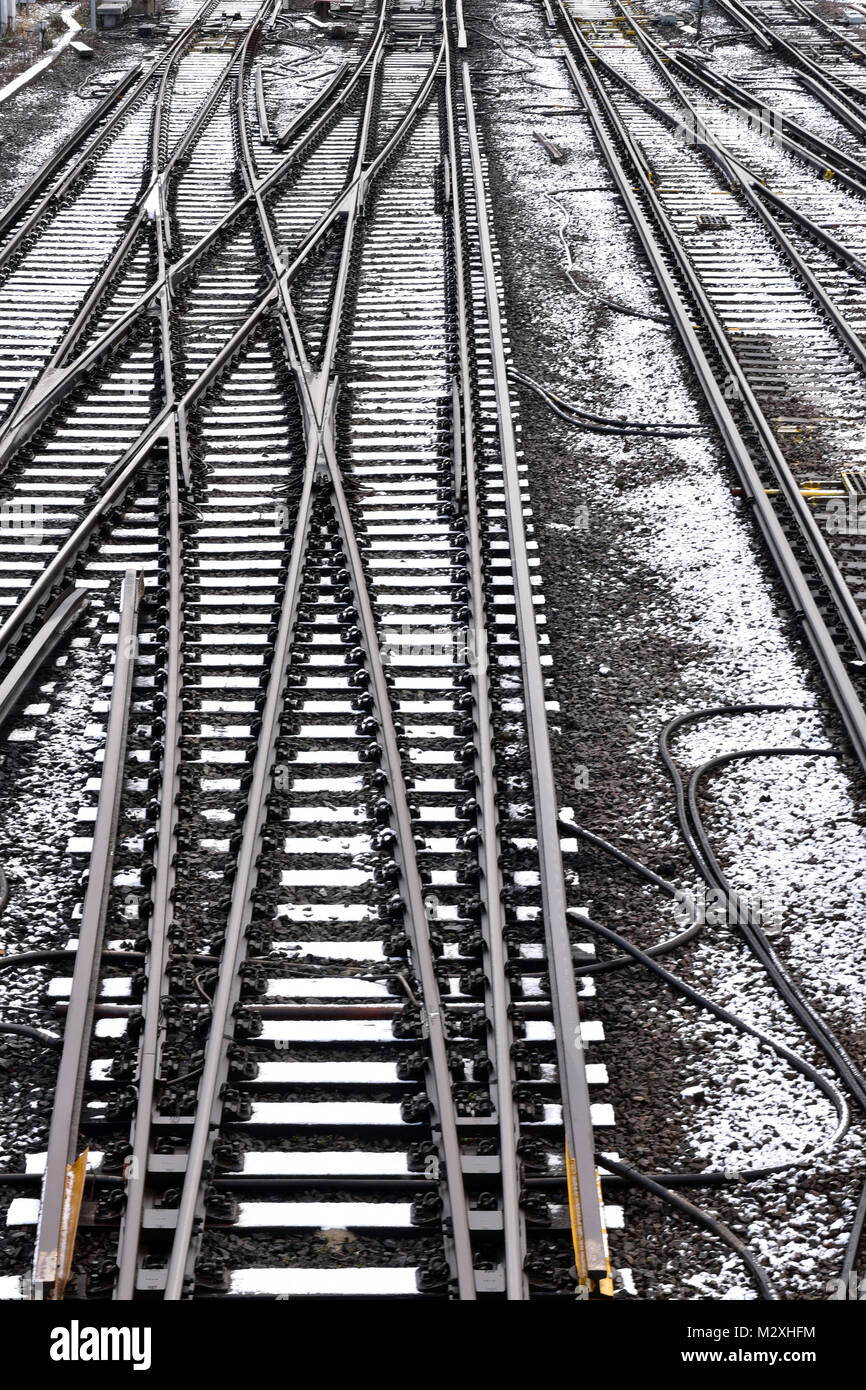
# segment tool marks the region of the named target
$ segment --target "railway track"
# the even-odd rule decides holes
[[[5,211],[0,222],[0,274],[3,290],[5,351],[0,363],[0,419],[6,417],[23,391],[46,366],[60,367],[69,348],[68,330],[96,284],[123,248],[124,275],[112,298],[116,311],[134,301],[146,281],[147,257],[142,230],[148,215],[148,192],[185,153],[172,137],[172,125],[196,134],[198,109],[207,112],[228,81],[234,49],[257,7],[248,3],[227,18],[212,1],[198,7],[156,62],[119,83],[97,112],[94,127],[78,131]]]
[[[691,70],[672,56],[616,3],[575,12],[564,0],[556,10],[569,46],[565,57],[606,160],[633,219],[707,400],[861,762],[866,754],[862,677],[865,629],[862,608],[862,537],[834,537],[803,491],[815,474],[840,472],[853,488],[861,471],[863,328],[859,307],[863,286],[857,236],[862,235],[862,193],[820,179],[807,145],[791,132],[780,148],[771,122],[748,123],[732,104],[691,79]],[[827,227],[842,204],[848,208],[838,239]],[[626,186],[636,176],[637,192]]]
[[[832,81],[822,71],[820,79],[809,81],[809,75],[798,70],[784,51],[775,51],[768,35],[758,32],[743,8],[738,12],[720,5],[705,11],[700,37],[688,32],[676,35],[675,43],[680,49],[679,56],[693,66],[698,64],[706,75],[737,88],[746,105],[773,112],[797,125],[801,131],[818,132],[835,147],[857,158],[862,144],[863,130],[856,106],[847,105],[837,98]],[[650,11],[645,16],[654,26],[655,36],[669,46],[674,36],[658,15]]]
[[[849,16],[855,23],[834,23],[800,0],[781,0],[755,6],[745,4],[738,0],[720,0],[721,8],[765,54],[778,55],[794,73],[797,84],[814,98],[844,126],[861,139],[866,132],[863,109],[866,73],[866,53],[857,12]]]
[[[863,763],[862,537],[859,525],[843,526],[841,543],[817,508],[860,492],[859,423],[862,407],[862,337],[859,241],[863,228],[863,204],[855,142],[829,143],[822,126],[811,127],[754,99],[754,92],[724,77],[690,44],[676,44],[617,0],[607,7],[562,0],[546,16],[563,37],[563,58],[598,145],[745,494],[862,767]],[[687,817],[700,826],[699,783],[710,771],[758,753],[723,755],[693,771],[687,792],[668,739],[680,725],[714,714],[772,710],[773,706],[733,706],[675,718],[661,733],[658,751],[676,787],[679,829],[703,880],[730,896],[731,885],[702,828],[693,833]],[[862,1112],[866,1099],[863,1074],[788,974],[767,933],[750,923],[739,930],[770,979]],[[573,918],[687,995],[687,988],[615,933],[577,912]],[[861,1196],[848,1237],[840,1283],[850,1287],[860,1250],[866,1197]],[[648,881],[647,869],[580,827],[577,833]],[[825,92],[846,94],[846,83],[824,73]],[[797,747],[761,750],[779,756],[803,756]],[[592,973],[619,968],[623,961],[587,967]],[[681,942],[678,938],[655,949],[662,953]],[[761,1297],[775,1297],[765,1282]],[[699,1188],[710,1175],[693,1178]]]
[[[592,1006],[595,976],[623,963],[593,960],[600,926],[571,904],[571,856],[587,841],[670,895],[672,886],[559,814],[546,725],[551,691],[536,560],[484,148],[476,121],[462,12],[432,0],[358,4],[311,101],[299,105],[291,79],[302,44],[292,19],[252,0],[228,16],[210,5],[178,15],[177,32],[154,67],[131,73],[0,218],[0,264],[9,341],[27,349],[0,362],[4,534],[0,559],[0,705],[15,814],[25,828],[45,812],[38,776],[59,767],[56,818],[68,828],[66,858],[36,866],[28,890],[52,906],[41,931],[12,893],[4,971],[23,984],[1,1026],[57,1052],[54,1105],[23,1150],[27,1172],[2,1174],[10,1226],[35,1231],[32,1256],[0,1279],[2,1296],[181,1300],[290,1297],[597,1298],[614,1294],[605,1227],[623,1219],[599,1185],[642,1180],[604,1151],[613,1120]],[[856,755],[866,764],[864,562],[861,528],[832,528],[821,506],[856,503],[863,490],[862,376],[866,361],[866,178],[856,42],[825,29],[803,5],[751,7],[724,0],[732,53],[756,55],[746,74],[615,0],[560,0],[544,8],[603,156]],[[860,1105],[866,1098],[858,1072],[757,931],[749,945]],[[731,1239],[765,1298],[776,1295],[749,1253]],[[766,72],[795,78],[769,105]],[[33,299],[60,268],[46,316]]]
[[[357,39],[316,99],[283,126],[263,85],[263,56],[281,45],[273,7],[242,9],[213,54],[205,9],[129,111],[140,157],[122,191],[126,210],[78,281],[0,435],[8,507],[36,534],[6,551],[1,649],[11,674],[3,718],[27,682],[53,668],[48,703],[33,706],[37,743],[57,687],[74,678],[92,709],[90,765],[68,854],[84,873],[63,939],[44,963],[6,958],[4,969],[42,969],[65,1022],[46,1153],[29,1161],[42,1195],[17,1199],[10,1219],[36,1223],[31,1288],[119,1299],[247,1296],[599,1297],[613,1293],[599,1185],[593,1131],[613,1123],[591,1012],[592,980],[576,976],[562,853],[548,738],[543,613],[501,308],[495,234],[468,68],[460,59],[462,13],[400,1],[357,11]],[[79,613],[83,591],[91,601],[69,674],[49,650]],[[23,274],[41,239],[10,256],[10,275]],[[73,168],[66,175],[85,201],[96,187]]]

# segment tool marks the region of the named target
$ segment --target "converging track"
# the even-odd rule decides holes
[[[738,1173],[755,1184],[823,1160],[866,1106],[866,1080],[848,1033],[837,1034],[763,922],[747,914],[702,819],[703,783],[729,765],[769,758],[866,761],[866,526],[863,381],[866,365],[866,45],[800,0],[718,0],[711,51],[696,32],[621,0],[540,0],[533,23],[546,53],[487,19],[560,84],[536,83],[524,61],[504,72],[567,103],[604,190],[556,182],[565,152],[538,130],[571,290],[586,295],[594,334],[610,312],[655,335],[680,345],[691,420],[633,420],[591,412],[513,362],[498,248],[511,230],[506,200],[492,197],[474,87],[481,84],[461,0],[359,0],[332,25],[254,0],[227,11],[208,0],[179,9],[157,60],[128,72],[0,216],[0,691],[9,872],[0,864],[4,996],[0,1025],[35,1070],[13,1081],[22,1171],[0,1172],[9,1225],[27,1231],[25,1256],[0,1274],[0,1297],[185,1301],[253,1298],[604,1299],[635,1290],[628,1270],[612,1271],[606,1234],[624,1215],[601,1195],[638,1184],[733,1250],[764,1300],[779,1292],[745,1240],[674,1188],[731,1189],[729,1169],[649,1176],[620,1163],[595,995],[597,976],[657,981],[813,1089],[832,1125],[791,1157]],[[679,886],[560,807],[547,723],[556,701],[516,390],[529,390],[571,430],[676,442],[704,465],[719,443],[720,471],[762,537],[760,560],[796,619],[797,658],[826,701],[827,745],[764,746],[704,759],[687,778],[673,742],[702,721],[816,712],[816,706],[739,699],[684,713],[671,682],[656,751],[674,787],[677,851],[732,914],[737,943],[805,1052],[698,990],[658,958],[693,945],[699,914],[644,950],[576,900],[578,861],[629,916],[641,891],[680,903]],[[619,234],[651,286],[646,308],[583,289],[568,245],[559,193],[610,195]],[[866,1194],[848,1236],[842,1282],[857,1265]],[[642,1016],[635,1050],[652,1051]]]
[[[828,209],[848,205],[848,221],[860,217],[864,190],[861,165],[829,188],[821,158],[770,112],[753,122],[754,112],[722,96],[629,19],[627,8],[615,0],[577,21],[565,0],[558,0],[557,14],[567,40],[566,61],[607,161],[763,533],[861,762],[866,767],[866,718],[862,672],[866,649],[866,622],[862,610],[862,541],[854,539],[835,551],[803,491],[817,464],[837,468],[854,490],[862,472],[862,381],[866,358],[862,310],[865,267],[856,237],[839,240],[827,229]]]
[[[275,4],[242,3],[229,22],[205,4],[152,72],[138,77],[62,165],[63,194],[33,187],[1,221],[11,334],[32,344],[24,371],[8,366],[1,451],[5,505],[22,523],[3,557],[0,716],[8,722],[24,687],[53,669],[47,703],[34,706],[34,740],[51,746],[50,707],[72,688],[90,708],[91,761],[69,850],[80,886],[65,885],[67,940],[25,943],[43,959],[5,957],[2,968],[37,971],[65,1019],[46,1153],[31,1156],[42,1195],[21,1200],[20,1219],[37,1224],[31,1279],[51,1296],[193,1297],[610,1295],[613,1291],[596,1163],[594,1129],[613,1124],[603,1063],[585,1059],[600,1030],[583,1012],[595,989],[573,966],[593,953],[567,921],[566,877],[547,729],[549,697],[543,614],[501,300],[495,233],[468,67],[461,61],[462,15],[431,0],[364,6],[342,61],[303,110],[281,115],[272,83],[288,33]],[[75,269],[35,329],[33,287],[62,245]],[[70,668],[51,651],[90,602]]]

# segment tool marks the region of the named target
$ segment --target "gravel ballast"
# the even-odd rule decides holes
[[[778,744],[834,748],[843,756],[735,761],[709,780],[699,803],[715,852],[735,887],[771,905],[781,933],[773,942],[792,978],[861,1065],[864,967],[859,941],[864,889],[862,787],[763,549],[671,325],[611,309],[604,299],[656,314],[664,309],[547,27],[542,6],[471,6],[475,90],[483,118],[502,256],[516,368],[589,411],[626,419],[695,425],[685,439],[606,437],[575,430],[521,387],[522,418],[559,712],[553,732],[560,797],[583,826],[608,839],[686,891],[701,892],[677,828],[673,789],[658,755],[657,738],[667,720],[687,711],[737,703],[788,702],[808,710],[711,720],[685,727],[673,746],[685,774],[720,753]],[[618,1153],[624,1161],[647,1173],[755,1168],[810,1156],[835,1131],[834,1109],[815,1087],[765,1047],[677,997],[639,968],[599,977],[595,1011],[604,1021]],[[864,1126],[856,1111],[851,1131],[833,1150],[770,1179],[689,1191],[690,1198],[729,1225],[765,1266],[782,1298],[827,1299],[834,1287],[862,1179]],[[757,1294],[739,1257],[647,1196],[628,1192],[623,1230],[609,1233],[614,1264],[631,1268],[642,1299],[753,1299]],[[830,1070],[776,993],[735,927],[707,925],[695,941],[664,958],[663,965],[728,1010],[763,1029],[830,1077]],[[581,905],[587,913],[643,948],[680,930],[669,905],[597,850],[586,851],[579,856]],[[553,163],[535,131],[563,150],[565,159]],[[561,234],[570,248],[578,289],[570,286]]]

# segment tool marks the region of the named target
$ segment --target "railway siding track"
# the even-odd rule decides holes
[[[779,416],[779,391],[804,339],[812,360],[833,373],[835,392],[850,393],[851,416],[845,432],[858,459],[859,392],[850,355],[860,362],[861,340],[750,181],[748,170],[729,151],[658,59],[650,43],[637,34],[623,49],[635,81],[602,57],[611,7],[594,7],[584,26],[564,0],[556,10],[568,43],[565,60],[587,108],[596,137],[634,223],[746,492],[862,763],[866,751],[861,669],[864,652],[864,619],[840,565],[800,488],[807,478],[793,450],[798,441],[786,427],[795,416]],[[681,139],[684,119],[698,135],[691,143]],[[832,440],[837,449],[842,421],[833,420]],[[622,46],[622,17],[615,19],[618,45]],[[848,574],[858,584],[856,562]]]
[[[824,18],[800,0],[784,0],[766,5],[747,6],[740,0],[720,0],[720,5],[733,20],[756,39],[762,50],[778,53],[794,71],[800,84],[846,127],[861,139],[866,133],[863,110],[866,48],[859,40]]]
[[[62,1065],[87,1072],[68,1111],[55,1110],[39,1205],[18,1205],[16,1220],[38,1217],[33,1279],[115,1298],[390,1294],[475,1297],[612,1294],[606,1235],[592,1131],[612,1124],[602,1063],[585,1059],[600,1033],[583,1011],[595,985],[576,978],[563,863],[547,731],[543,615],[504,329],[494,230],[468,68],[456,65],[463,20],[430,3],[363,8],[356,62],[347,64],[276,141],[262,120],[259,46],[269,15],[251,8],[228,68],[164,69],[149,128],[153,170],[184,154],[148,194],[140,247],[128,236],[88,288],[61,361],[18,405],[6,432],[7,479],[19,487],[77,418],[104,444],[88,468],[66,442],[73,501],[53,515],[55,544],[12,577],[0,644],[11,664],[54,593],[71,579],[102,592],[106,618],[132,556],[144,578],[123,581],[109,699],[90,693],[108,724],[102,774],[91,778],[75,852],[89,864],[73,972],[49,986],[68,1023]],[[125,661],[134,609],[139,623],[132,671]],[[86,1165],[99,1200],[82,1199]]]
[[[55,157],[62,173],[46,191],[43,171],[4,212],[0,227],[8,229],[0,248],[0,270],[6,314],[2,323],[15,350],[5,358],[0,393],[4,416],[45,364],[60,365],[56,350],[67,345],[67,331],[95,282],[114,264],[120,250],[135,250],[142,223],[147,217],[147,193],[165,167],[169,135],[166,109],[177,95],[177,121],[197,133],[196,109],[201,103],[205,116],[210,104],[209,86],[231,63],[231,53],[214,52],[213,38],[226,32],[226,19],[212,16],[216,4],[207,0],[155,64],[128,83],[119,83],[120,97],[106,107],[93,135],[87,122]],[[135,297],[143,270],[134,266],[123,289],[127,299]],[[238,33],[250,22],[243,8],[237,12]]]
[[[836,274],[840,264],[856,271],[856,245],[863,226],[859,192],[849,183],[846,222],[830,221],[837,192],[827,198],[790,160],[814,169],[812,132],[791,128],[778,146],[772,122],[758,121],[746,130],[723,111],[725,105],[742,118],[741,91],[717,83],[704,64],[653,38],[645,25],[614,0],[614,20],[599,7],[561,0],[547,20],[566,40],[560,50],[617,193],[626,210],[776,567],[862,765],[862,583],[856,535],[849,547],[828,546],[812,502],[859,491],[859,470],[809,486],[797,425],[831,425],[833,430],[815,430],[816,446],[807,463],[836,474],[840,438],[856,446],[860,385],[850,387],[857,414],[811,418],[799,377],[807,360],[817,382],[828,385],[828,401],[845,400],[851,373],[838,369],[843,352],[861,367],[856,301]],[[667,739],[684,724],[715,716],[772,711],[783,706],[732,705],[681,715],[663,729],[658,748],[676,788],[679,824],[686,842],[705,880],[732,887],[703,830],[698,789],[705,776],[742,758],[802,756],[820,751],[776,746],[713,757],[691,774],[687,796]],[[801,990],[765,932],[745,923],[739,930],[775,988],[861,1110],[865,1091],[859,1066]],[[672,985],[676,980],[651,959],[681,942],[673,940],[645,953],[580,912],[571,915]],[[843,1282],[850,1277],[862,1239],[864,1200],[861,1196],[843,1260]],[[801,411],[781,414],[772,397],[790,389]],[[670,1192],[634,1173],[631,1180],[676,1206]],[[618,849],[578,827],[577,833],[626,863]],[[750,1266],[763,1298],[778,1297],[766,1277]],[[592,973],[619,968],[615,961],[587,967]],[[835,1101],[839,1116],[848,1116],[841,1091]],[[743,264],[753,273],[739,294]],[[770,249],[776,263],[753,264]],[[827,233],[842,229],[842,240],[834,246]],[[681,979],[675,988],[698,1001]],[[836,370],[826,372],[827,352]],[[692,1218],[708,1223],[693,1206]],[[693,836],[687,817],[700,827]],[[833,745],[823,754],[841,756]]]
[[[92,711],[81,749],[80,806],[67,843],[62,936],[2,961],[44,995],[33,1017],[61,1019],[62,1037],[14,1023],[21,1035],[57,1048],[59,1081],[42,1154],[31,1151],[7,1220],[36,1231],[31,1267],[0,1283],[3,1294],[175,1300],[272,1297],[599,1298],[615,1293],[605,1231],[623,1212],[603,1200],[598,1175],[649,1186],[737,1249],[765,1298],[773,1285],[735,1236],[605,1152],[613,1120],[592,1006],[596,976],[616,967],[581,937],[606,931],[569,902],[571,855],[588,839],[672,895],[673,886],[559,814],[547,729],[550,666],[519,420],[496,237],[461,10],[430,1],[359,4],[338,65],[303,110],[279,106],[298,36],[273,6],[247,3],[232,17],[200,9],[152,70],[132,74],[0,220],[0,273],[12,290],[9,338],[31,346],[28,372],[9,383],[0,435],[6,506],[24,521],[0,555],[0,717],[6,729],[37,672],[50,699],[27,707],[35,740],[53,700],[68,695]],[[752,89],[620,4],[560,0],[545,9],[577,92],[771,554],[861,763],[866,757],[861,546],[827,542],[804,484],[831,458],[847,492],[862,490],[862,372],[866,364],[859,46],[790,0],[806,27],[795,51],[778,40],[780,5],[747,32],[804,78],[806,117],[821,103],[832,119],[819,125],[759,103]],[[793,1011],[862,1106],[862,1078],[758,932],[749,943]],[[21,315],[56,237],[87,251],[40,338]],[[87,220],[105,203],[100,245],[87,243]],[[94,646],[69,679],[65,643],[73,650]],[[674,982],[616,934],[607,939]],[[818,1076],[844,1127],[844,1101]],[[746,6],[722,6],[742,27]]]

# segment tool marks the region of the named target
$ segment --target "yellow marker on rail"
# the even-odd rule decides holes
[[[72,1165],[67,1166],[60,1226],[54,1290],[54,1300],[62,1300],[70,1274],[86,1178],[89,1149],[85,1148]]]
[[[566,1141],[565,1154],[570,1220],[575,1261],[580,1287],[588,1293],[595,1291],[595,1283],[588,1277],[576,1165],[570,1154]],[[614,1289],[606,1247],[606,1230],[605,1232],[605,1254],[606,1276],[598,1281],[597,1290],[602,1296],[613,1297]],[[597,1178],[599,1203],[603,1209],[600,1179]]]

